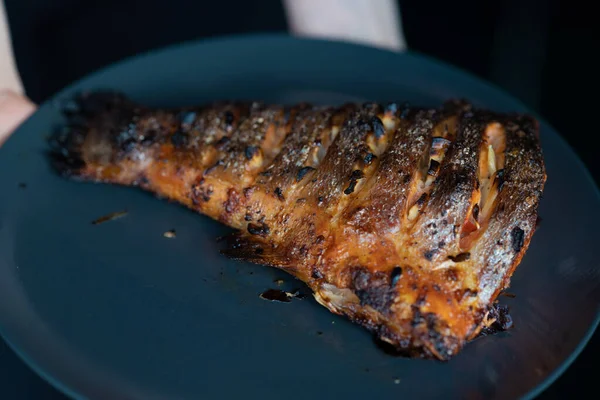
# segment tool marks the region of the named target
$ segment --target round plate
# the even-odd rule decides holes
[[[336,104],[348,101],[409,101],[420,105],[437,106],[450,97],[464,97],[478,106],[501,111],[528,111],[523,105],[496,89],[457,70],[413,54],[395,54],[366,47],[277,36],[252,36],[193,43],[145,55],[113,66],[75,84],[41,107],[0,150],[0,329],[7,342],[42,376],[69,395],[96,398],[158,399],[237,398],[272,398],[303,399],[318,392],[319,397],[510,398],[535,395],[560,374],[579,352],[597,324],[600,299],[597,253],[600,204],[598,192],[578,158],[547,123],[541,123],[541,136],[549,177],[539,213],[543,220],[524,259],[514,275],[510,291],[517,297],[502,299],[511,308],[515,326],[508,334],[481,338],[469,344],[460,355],[447,363],[391,357],[376,347],[366,331],[327,311],[310,298],[282,304],[259,299],[259,293],[275,286],[274,279],[284,278],[284,290],[302,286],[276,269],[231,261],[220,255],[216,238],[230,230],[204,217],[136,189],[69,181],[56,176],[47,164],[45,137],[62,121],[56,103],[81,89],[120,89],[138,102],[156,106],[183,106],[223,99],[251,99],[287,103],[307,101]],[[99,216],[127,209],[128,216],[99,225],[89,223]],[[177,230],[177,239],[165,239],[162,234],[169,229]]]

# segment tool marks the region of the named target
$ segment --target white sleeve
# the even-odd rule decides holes
[[[22,82],[17,71],[12,49],[8,24],[3,0],[0,0],[0,89],[9,89],[19,93],[23,92]]]
[[[406,44],[402,28],[400,10],[395,0],[283,0],[291,33],[298,36],[348,41],[398,51],[406,51]]]

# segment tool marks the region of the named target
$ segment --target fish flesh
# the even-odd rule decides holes
[[[217,101],[199,106],[173,109],[145,107],[117,92],[93,91],[79,94],[63,108],[69,122],[50,138],[50,159],[57,172],[70,179],[138,187],[188,207],[235,229],[222,253],[232,258],[279,268],[307,284],[318,303],[371,331],[376,338],[405,356],[449,360],[472,339],[498,321],[497,297],[510,283],[511,277],[526,251],[536,227],[537,209],[547,179],[536,120],[530,115],[499,113],[475,107],[465,100],[448,100],[437,108],[415,107],[399,103],[374,103],[327,106],[308,104],[282,105],[248,101]]]

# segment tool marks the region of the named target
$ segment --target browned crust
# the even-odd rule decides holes
[[[482,329],[485,315],[525,254],[535,229],[537,209],[546,177],[536,121],[527,116],[499,114],[478,110],[463,101],[449,102],[439,109],[425,109],[373,104],[316,107],[306,104],[289,107],[251,103],[226,102],[179,110],[151,110],[132,103],[118,94],[94,93],[81,96],[71,108],[71,121],[78,122],[52,137],[52,158],[57,171],[71,178],[139,187],[182,204],[239,230],[225,253],[231,257],[281,268],[307,283],[321,304],[374,332],[377,337],[409,355],[446,360],[458,353],[465,343]],[[501,124],[506,146],[497,162],[504,168],[495,172],[490,214],[479,218],[481,185],[486,183],[480,161],[490,145],[483,134],[492,123]],[[435,154],[432,145],[437,139],[450,143]],[[473,227],[478,226],[468,241],[461,241],[462,234]]]

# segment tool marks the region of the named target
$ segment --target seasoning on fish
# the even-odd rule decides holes
[[[334,107],[303,105],[287,106],[248,102],[223,102],[182,109],[153,109],[134,103],[118,93],[96,92],[79,95],[77,111],[68,115],[76,121],[50,139],[52,163],[60,174],[77,180],[135,186],[181,204],[238,230],[226,240],[229,246],[223,253],[233,258],[279,268],[306,283],[320,304],[372,331],[380,341],[408,356],[449,360],[482,331],[511,326],[510,319],[496,306],[497,297],[508,287],[512,275],[527,250],[536,226],[538,205],[547,178],[535,119],[526,115],[497,113],[476,108],[464,101],[449,101],[435,109],[371,104],[348,104]]]

